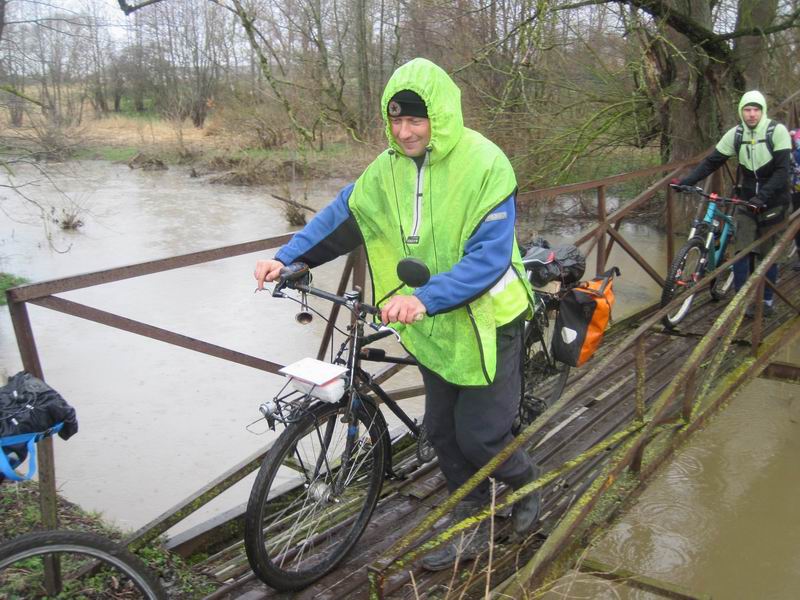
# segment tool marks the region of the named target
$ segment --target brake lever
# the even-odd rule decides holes
[[[369,322],[369,326],[375,330],[376,332],[380,332],[389,331],[393,334],[398,342],[402,341],[401,340],[400,334],[393,328],[387,326],[382,324],[370,323]]]
[[[286,297],[282,290],[286,287],[288,282],[285,278],[281,277],[275,284],[272,293],[272,297],[279,298],[284,298]]]

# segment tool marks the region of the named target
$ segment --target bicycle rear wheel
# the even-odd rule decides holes
[[[554,328],[543,311],[538,311],[532,320],[525,325],[525,346],[523,358],[523,396],[520,408],[520,425],[525,426],[531,423],[550,406],[560,398],[566,386],[571,367],[554,359],[551,351]]]
[[[388,435],[384,422],[371,403],[359,399],[354,423],[342,423],[341,418],[347,409],[344,403],[317,405],[283,432],[264,459],[250,495],[245,520],[245,547],[250,565],[260,579],[276,589],[290,591],[302,589],[334,568],[344,557],[363,533],[376,504],[383,482],[385,451]]]
[[[691,288],[703,277],[706,253],[706,249],[703,241],[697,238],[693,238],[679,250],[672,263],[664,284],[660,306],[663,307],[667,304],[682,290]],[[682,303],[666,315],[662,321],[666,328],[673,328],[685,318],[691,308],[695,294],[685,294]]]
[[[35,559],[47,555],[59,555],[62,569],[66,573],[87,573],[85,577],[65,576],[63,583],[63,590],[59,597],[104,598],[144,598],[150,600],[165,600],[167,596],[161,585],[140,559],[132,554],[123,546],[93,533],[64,530],[53,530],[30,533],[14,539],[0,546],[0,589],[7,593],[9,598],[45,598],[42,561]],[[104,564],[99,573],[89,567],[97,559]]]

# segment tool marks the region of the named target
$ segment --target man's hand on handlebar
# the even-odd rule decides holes
[[[257,281],[257,290],[264,290],[264,282],[271,282],[279,278],[281,269],[285,266],[282,262],[274,259],[258,260],[254,272],[254,276]]]
[[[748,202],[748,206],[753,212],[757,214],[765,210],[768,206],[757,196],[753,196]]]
[[[389,323],[398,322],[406,324],[410,324],[422,319],[426,312],[426,308],[422,302],[415,296],[411,295],[395,295],[388,300],[381,310],[381,319],[383,323]]]
[[[681,193],[694,193],[701,192],[704,190],[699,187],[691,185],[685,185],[676,181],[670,182],[670,187],[674,190]]]

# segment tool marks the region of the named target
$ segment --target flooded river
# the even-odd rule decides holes
[[[258,417],[257,404],[277,392],[282,378],[31,305],[29,309],[46,380],[77,408],[81,432],[69,441],[56,440],[56,471],[60,493],[87,509],[98,511],[124,528],[139,528],[262,447],[270,435],[254,435],[246,427]],[[0,217],[0,269],[37,282],[272,236],[288,231],[281,204],[268,194],[273,190],[211,185],[179,168],[151,174],[104,162],[62,164],[53,183],[79,205],[84,226],[74,233],[53,227],[50,245],[37,212],[28,202],[4,192]],[[321,318],[304,327],[294,322],[295,304],[253,292],[252,268],[257,255],[243,256],[63,294],[65,298],[283,364],[315,353],[323,326]],[[714,494],[748,498],[755,503],[766,488],[797,499],[797,462],[792,484],[785,473],[776,485],[743,485],[706,492],[705,500],[713,499],[703,525],[721,538],[728,552],[735,553],[734,537],[750,535],[733,512],[728,520],[716,517]],[[616,284],[618,302],[614,315],[618,319],[658,299],[660,287],[617,250],[609,263],[620,267],[624,276]],[[626,542],[624,527],[609,538],[619,556],[634,555],[660,564],[653,576],[679,563],[691,569],[680,544],[662,546],[649,532],[639,541]],[[733,418],[731,430],[766,437],[772,449],[790,444],[791,430],[771,427],[768,400]],[[713,460],[702,470],[704,486],[716,485],[730,469],[739,468],[751,482],[773,470],[767,449],[760,463],[754,455]],[[621,233],[661,271],[665,270],[665,242],[661,234],[648,226],[627,224]],[[0,370],[11,375],[22,367],[6,307],[0,310]],[[643,520],[698,500],[689,487],[667,483],[655,507],[644,510]],[[35,172],[22,170],[18,178],[38,182],[27,193],[46,204],[75,209]],[[319,208],[346,182],[331,180],[314,183],[308,203]],[[250,479],[236,486],[195,521],[216,510],[246,501]],[[335,287],[343,262],[319,269],[314,282],[320,287]],[[545,232],[552,242],[574,239],[582,226],[568,223],[557,231]],[[698,457],[679,460],[674,467],[688,478],[697,468]],[[408,400],[404,406],[413,414],[421,413],[419,400]],[[800,555],[797,543],[786,551],[797,566]],[[667,519],[659,533],[667,537],[675,524]],[[770,527],[781,529],[785,517],[780,515]],[[526,215],[526,223],[541,222],[540,215]],[[390,388],[411,382],[411,374]],[[731,441],[720,441],[724,448],[738,447]],[[704,453],[714,457],[715,442]]]
[[[704,593],[716,600],[794,600],[800,596],[800,428],[800,385],[758,379],[741,390],[730,404],[706,429],[696,434],[649,484],[632,509],[588,550],[587,556],[615,569],[623,569],[664,583],[679,586],[697,597]],[[597,600],[657,600],[663,597],[574,572],[560,580],[547,598],[591,598]],[[780,359],[800,364],[800,345],[796,345]]]

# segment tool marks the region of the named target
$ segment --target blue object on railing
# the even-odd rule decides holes
[[[42,432],[27,433],[4,437],[0,438],[0,469],[0,473],[7,478],[16,481],[21,481],[30,480],[35,474],[37,467],[36,443],[45,437],[50,436],[60,431],[65,423],[60,422]],[[18,474],[14,469],[19,466],[20,461],[10,461],[3,448],[7,446],[17,446],[24,444],[27,446],[29,463],[28,471],[25,475]]]

